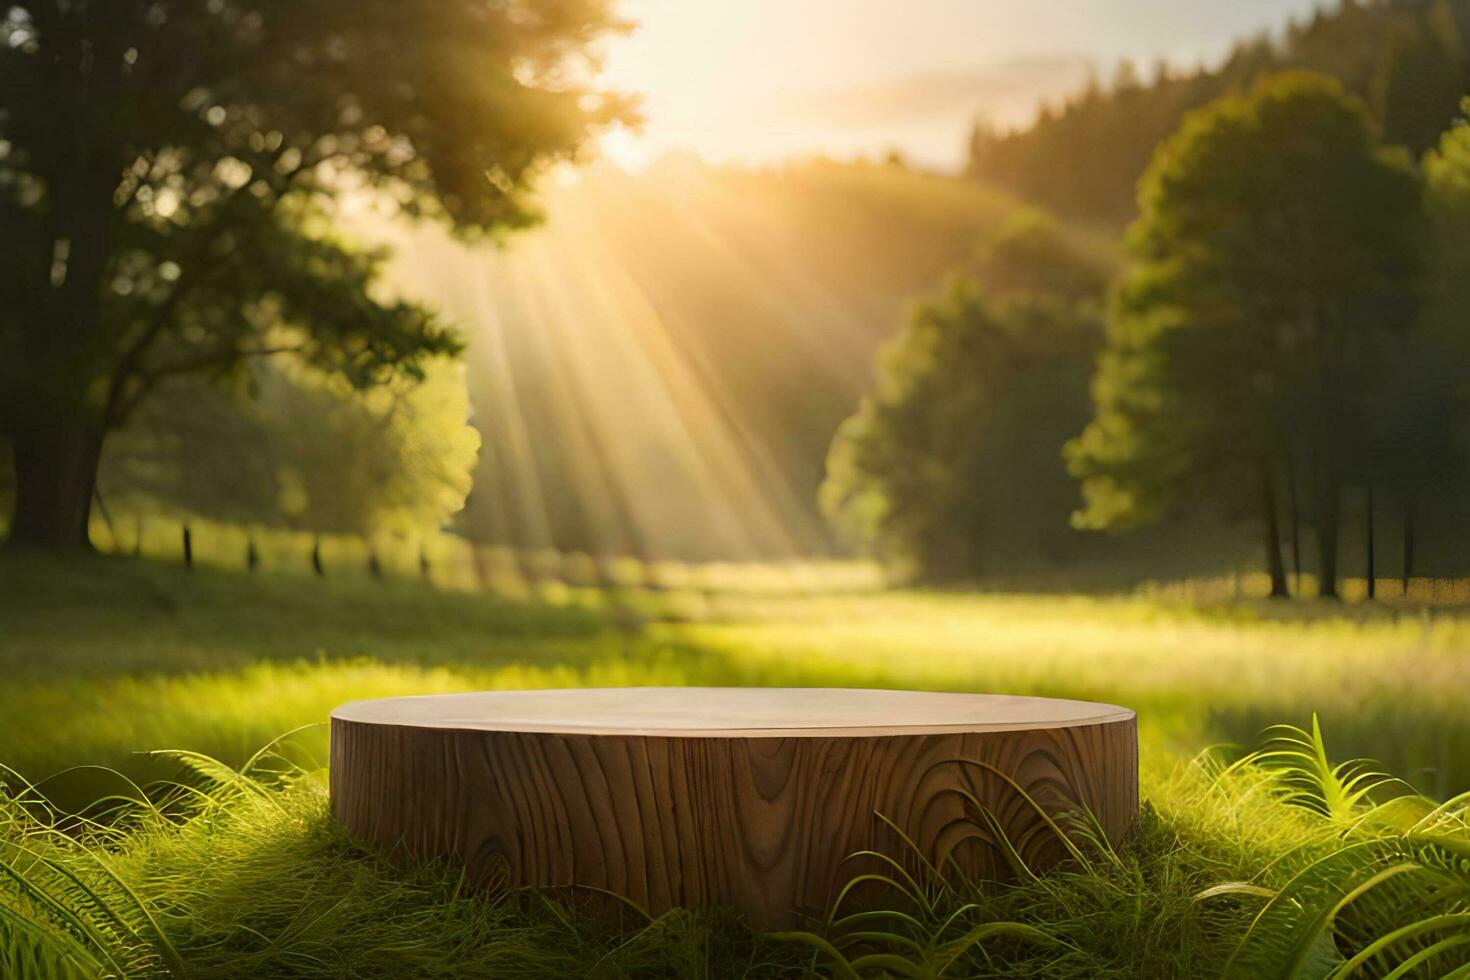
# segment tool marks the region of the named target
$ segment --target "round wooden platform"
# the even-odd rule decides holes
[[[330,778],[333,812],[350,834],[409,856],[463,861],[473,883],[589,887],[622,895],[654,915],[676,906],[733,905],[761,928],[790,923],[800,914],[818,914],[861,866],[845,859],[866,848],[904,857],[905,846],[877,813],[900,827],[936,865],[951,859],[966,874],[991,875],[1005,872],[991,829],[966,796],[980,803],[1032,866],[1047,866],[1064,852],[1039,815],[1088,809],[1114,842],[1132,831],[1138,807],[1135,713],[1117,706],[1053,699],[880,690],[721,688],[612,688],[496,692],[383,699],[345,704],[332,713]]]

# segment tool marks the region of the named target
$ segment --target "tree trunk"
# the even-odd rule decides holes
[[[41,312],[25,318],[20,330],[20,384],[5,389],[4,419],[14,454],[16,494],[8,541],[9,545],[75,553],[92,552],[89,523],[107,418],[105,405],[97,403],[93,358],[101,346],[101,282],[111,250],[112,199],[119,170],[111,156],[81,139],[77,152],[64,155],[57,167],[43,167],[50,226],[46,252],[48,281],[40,287]],[[22,284],[23,296],[38,284]],[[92,77],[89,72],[71,78]]]
[[[1300,512],[1295,461],[1289,458],[1287,470],[1287,481],[1289,501],[1290,543],[1292,558],[1292,572],[1294,580],[1294,590],[1297,595],[1301,595],[1302,567],[1300,528]]]
[[[1269,464],[1264,462],[1260,466],[1264,531],[1267,562],[1271,583],[1270,597],[1275,598],[1289,598],[1290,594],[1281,549],[1277,496],[1273,473]]]
[[[1414,557],[1416,504],[1411,500],[1406,508],[1404,517],[1403,530],[1402,594],[1407,596],[1413,572]]]
[[[29,413],[28,422],[11,434],[16,482],[16,492],[8,543],[14,547],[34,547],[60,552],[90,552],[92,548],[88,529],[102,444],[102,429],[72,413],[60,413],[48,419]]]
[[[313,544],[311,554],[311,564],[314,571],[318,576],[325,576],[325,571],[321,556],[321,547],[320,536],[318,535],[313,538]]]
[[[191,529],[187,523],[182,525],[182,549],[184,563],[187,569],[193,569],[193,553]]]
[[[1365,531],[1366,577],[1367,597],[1370,601],[1376,597],[1376,566],[1374,520],[1374,493],[1371,484],[1366,490],[1366,515]]]
[[[1319,552],[1319,598],[1338,599],[1338,534],[1341,508],[1340,489],[1335,481],[1326,480],[1321,490],[1317,517]]]

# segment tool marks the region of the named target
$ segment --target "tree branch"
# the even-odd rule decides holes
[[[217,217],[196,249],[179,282],[159,306],[142,334],[126,348],[112,376],[104,411],[104,418],[124,417],[126,413],[116,412],[116,403],[121,397],[123,387],[131,377],[139,373],[136,369],[142,356],[170,325],[174,314],[193,288],[219,267],[208,261],[208,250],[231,225]],[[285,185],[270,206],[273,211],[295,180],[307,168],[304,154],[302,162],[285,176]],[[248,184],[234,190],[216,211],[217,215],[226,209],[246,191]],[[277,163],[288,147],[284,143],[268,157],[272,164]]]
[[[167,378],[217,368],[223,369],[240,360],[303,352],[307,344],[292,345],[249,349],[233,348],[191,358],[184,358],[171,364],[162,365],[145,372],[137,372],[129,376],[129,380],[134,380],[139,384],[126,398],[120,396],[107,417],[107,425],[114,426],[122,424],[141,402],[162,381]]]

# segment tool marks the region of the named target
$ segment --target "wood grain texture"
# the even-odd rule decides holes
[[[1034,700],[1032,721],[1006,698],[1007,722],[986,721],[970,702],[957,722],[943,710],[961,707],[939,696],[917,727],[912,716],[884,717],[886,692],[846,692],[873,699],[875,721],[846,729],[822,723],[830,708],[788,718],[779,713],[748,732],[729,728],[742,694],[725,711],[694,712],[705,728],[670,725],[664,735],[637,709],[641,699],[666,707],[678,694],[641,689],[618,692],[627,710],[587,730],[499,730],[495,718],[461,718],[466,702],[444,699],[449,725],[436,724],[433,705],[393,703],[437,699],[394,699],[345,706],[332,716],[330,789],[335,817],[355,837],[415,858],[446,858],[463,863],[477,885],[587,886],[623,895],[654,915],[678,906],[734,905],[758,927],[782,926],[824,910],[838,888],[862,868],[845,858],[862,849],[902,855],[903,845],[875,814],[892,819],[936,864],[950,857],[969,875],[997,875],[1003,869],[998,850],[962,794],[974,795],[1033,866],[1045,867],[1062,857],[1062,849],[1017,785],[1050,815],[1088,808],[1111,840],[1122,840],[1136,824],[1138,805],[1136,719],[1125,709],[1091,704],[1091,712],[1056,707],[1086,703]],[[824,692],[783,693],[784,711]],[[510,711],[507,727],[548,728]]]

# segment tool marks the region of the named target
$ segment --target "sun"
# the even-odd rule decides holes
[[[602,158],[628,173],[638,173],[645,169],[650,162],[648,149],[641,135],[623,126],[616,126],[600,136],[598,143],[598,150]]]

